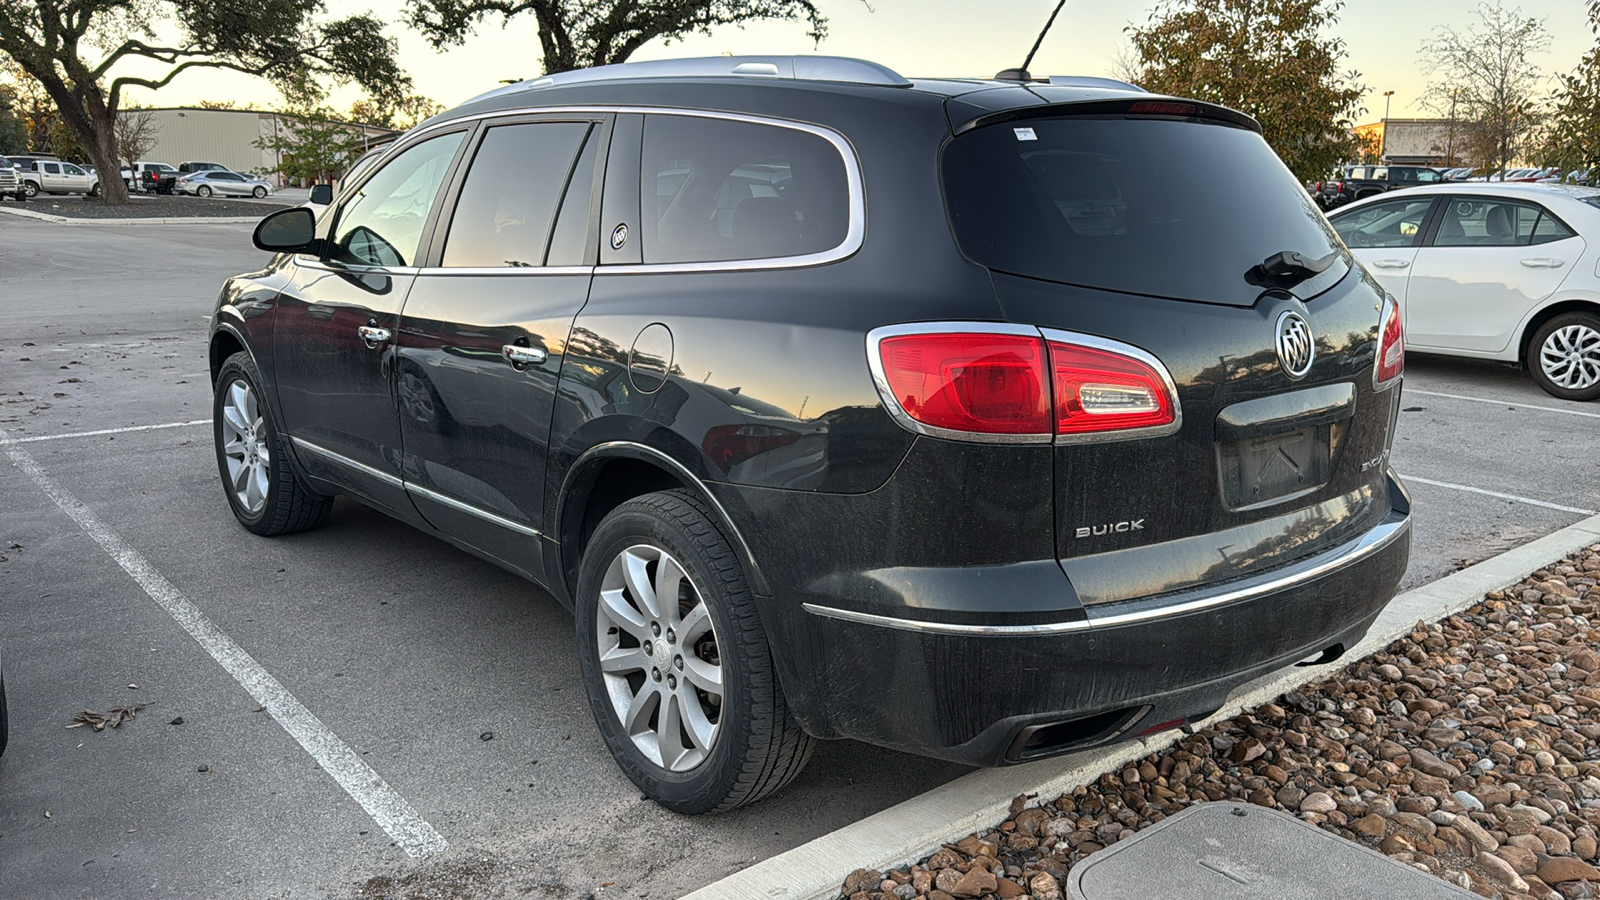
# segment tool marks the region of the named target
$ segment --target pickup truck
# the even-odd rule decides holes
[[[41,193],[59,194],[76,193],[98,196],[100,192],[99,177],[76,165],[56,160],[34,160],[28,169],[19,172],[27,198],[32,198]]]
[[[1431,168],[1412,166],[1349,166],[1338,176],[1323,182],[1319,199],[1323,207],[1330,210],[1350,202],[1387,191],[1439,183],[1444,180],[1440,172]]]
[[[0,198],[8,196],[19,202],[27,200],[27,194],[20,177],[20,173],[3,158],[0,158]]]

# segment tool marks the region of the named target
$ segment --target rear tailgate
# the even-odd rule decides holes
[[[1357,267],[1305,193],[1255,132],[1234,122],[1101,114],[1044,117],[982,126],[955,139],[946,150],[943,169],[952,218],[964,251],[993,270],[999,301],[1010,321],[1044,328],[1048,339],[1122,342],[1159,359],[1176,390],[1180,419],[1172,429],[1056,439],[1054,492],[1058,557],[1085,604],[1102,603],[1219,583],[1299,559],[1353,538],[1389,513],[1385,456],[1400,391],[1373,383],[1384,292]],[[1297,317],[1309,327],[1314,349],[1308,371],[1293,374],[1278,350],[1279,333]],[[1261,264],[1285,250],[1298,255],[1299,268]]]

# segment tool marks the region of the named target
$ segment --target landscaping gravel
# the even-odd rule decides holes
[[[128,204],[110,205],[98,199],[78,196],[53,196],[42,194],[24,204],[5,201],[7,207],[60,216],[85,219],[161,218],[176,217],[233,217],[248,216],[263,217],[279,209],[288,208],[288,204],[277,204],[270,201],[241,200],[214,198],[202,198],[186,195],[132,196]]]
[[[886,872],[859,870],[847,877],[840,896],[856,900],[964,900],[968,898],[1062,900],[1069,869],[1082,859],[1195,802],[1239,800],[1296,813],[1305,820],[1488,897],[1586,900],[1600,896],[1600,870],[1596,869],[1600,800],[1600,630],[1591,620],[1600,604],[1600,544],[1535,573],[1523,582],[1437,624],[1419,623],[1407,637],[1299,691],[1183,738],[1170,747],[1042,805],[1029,808],[1030,797],[1017,797],[1007,821],[944,847],[916,864]]]

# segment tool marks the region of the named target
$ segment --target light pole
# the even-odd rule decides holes
[[[1385,99],[1385,110],[1380,138],[1380,146],[1379,163],[1382,164],[1386,162],[1387,125],[1389,116],[1390,104],[1390,99],[1395,92],[1391,90],[1383,92]]]

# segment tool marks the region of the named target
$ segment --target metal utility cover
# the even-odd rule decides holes
[[[1090,857],[1071,871],[1066,889],[1073,900],[1334,900],[1393,900],[1459,900],[1477,895],[1302,821],[1288,813],[1231,801],[1197,804]]]

